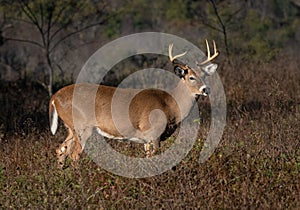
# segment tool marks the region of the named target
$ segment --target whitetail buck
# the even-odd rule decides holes
[[[153,151],[158,148],[161,140],[173,133],[176,127],[189,113],[195,102],[195,98],[200,95],[208,95],[209,89],[204,83],[203,79],[191,68],[187,65],[181,63],[176,58],[183,56],[186,52],[172,57],[172,49],[173,45],[169,45],[169,56],[170,60],[174,66],[174,72],[180,79],[176,87],[168,93],[158,89],[147,89],[143,90],[131,89],[122,89],[103,85],[89,84],[75,84],[67,86],[59,90],[51,99],[49,105],[49,111],[51,131],[54,136],[57,129],[59,116],[68,130],[68,135],[64,142],[60,145],[56,151],[59,163],[62,167],[68,155],[72,160],[78,160],[84,148],[85,143],[91,135],[94,127],[102,136],[113,139],[125,139],[144,144],[147,156],[151,154],[149,145],[153,145]],[[219,52],[217,51],[215,42],[213,42],[214,46],[214,53],[211,57],[207,40],[206,41],[208,58],[198,65],[203,75],[212,75],[216,70],[218,64],[208,63],[218,56]],[[131,97],[129,108],[129,124],[121,116],[118,120],[113,116],[112,112],[121,113],[124,111],[123,101]],[[114,111],[112,105],[113,96],[118,91],[120,102]],[[83,99],[73,105],[73,93],[75,89]],[[92,91],[96,89],[96,95],[92,95]],[[121,131],[116,124],[121,125]]]

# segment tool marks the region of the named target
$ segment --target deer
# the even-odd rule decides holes
[[[210,91],[202,77],[209,76],[213,74],[217,69],[218,65],[215,63],[211,63],[219,54],[214,40],[213,43],[214,52],[212,56],[208,42],[206,39],[207,55],[207,59],[200,63],[197,63],[197,68],[201,69],[201,76],[198,76],[195,70],[186,64],[179,61],[178,58],[184,56],[187,52],[172,56],[173,43],[169,45],[169,58],[174,68],[174,73],[179,79],[178,84],[168,93],[159,89],[147,89],[141,90],[125,88],[123,89],[104,85],[84,83],[74,84],[66,86],[56,92],[51,98],[49,104],[50,131],[54,136],[58,127],[58,117],[62,120],[69,133],[63,143],[56,149],[56,153],[59,166],[63,167],[68,156],[74,162],[78,161],[88,139],[92,134],[94,128],[102,136],[110,139],[123,140],[144,144],[144,148],[146,153],[146,157],[151,157],[160,146],[160,142],[164,140],[174,132],[181,121],[185,119],[194,105],[197,98],[201,95],[208,96]],[[124,108],[122,102],[128,98],[132,98],[129,105],[128,115],[130,124],[122,117],[114,117],[112,112],[118,113],[122,113]],[[113,97],[118,90],[120,101],[116,107],[112,107],[112,103]],[[83,99],[73,105],[73,94],[75,89]],[[96,90],[96,94],[94,97],[91,93]],[[121,128],[115,124],[122,125]],[[92,103],[95,107],[90,107]]]

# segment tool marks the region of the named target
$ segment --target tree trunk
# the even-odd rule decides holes
[[[51,98],[51,97],[53,93],[53,72],[54,72],[52,64],[49,53],[48,51],[46,54],[48,69],[49,76],[48,87],[48,94],[50,98]]]

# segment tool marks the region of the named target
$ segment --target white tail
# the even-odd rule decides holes
[[[58,116],[54,101],[53,100],[50,104],[50,106],[49,110],[51,110],[50,113],[49,118],[50,116],[50,129],[52,134],[55,135],[56,131],[57,131],[58,123]]]
[[[150,155],[149,144],[153,144],[154,150],[159,147],[160,142],[165,136],[165,134],[172,134],[173,130],[189,113],[198,95],[208,95],[208,89],[201,79],[191,67],[176,60],[176,58],[183,56],[186,52],[172,57],[172,49],[173,45],[169,45],[169,56],[170,60],[174,66],[174,72],[180,79],[176,87],[168,93],[158,89],[148,89],[140,91],[133,89],[117,89],[114,87],[92,84],[79,84],[66,86],[53,95],[50,101],[50,111],[51,132],[54,134],[57,128],[57,120],[58,116],[62,119],[69,133],[66,139],[60,147],[56,150],[59,163],[63,165],[67,156],[74,160],[78,160],[86,141],[92,133],[93,128],[97,128],[98,132],[103,136],[114,139],[126,139],[136,142],[145,144],[145,148],[148,157]],[[125,119],[121,117],[116,120],[111,112],[122,113],[125,106],[123,102],[134,96],[130,102],[129,113],[129,119]],[[208,62],[202,62],[199,66],[206,74],[210,75],[217,69],[217,64],[212,64],[201,66]],[[117,107],[112,111],[112,100],[116,92],[121,93]],[[82,99],[73,104],[73,95],[75,88],[79,93]],[[214,45],[215,54],[213,58],[217,56],[215,42]],[[115,124],[122,125],[120,130]],[[212,57],[209,55],[207,60],[211,61]],[[163,111],[164,117],[160,117]],[[95,107],[90,106],[95,103]]]

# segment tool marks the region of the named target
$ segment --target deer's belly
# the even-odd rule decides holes
[[[106,132],[105,132],[98,127],[96,128],[98,129],[96,129],[99,134],[105,137],[110,139],[114,139],[125,142],[127,141],[131,141],[137,143],[141,143],[143,144],[148,143],[147,140],[135,137],[131,137],[117,136],[110,134]]]

